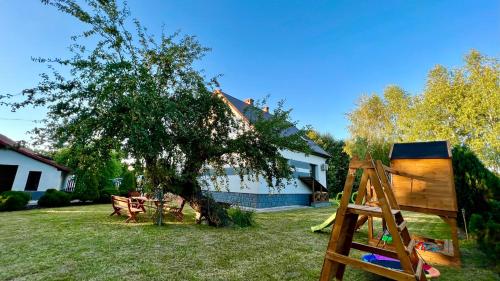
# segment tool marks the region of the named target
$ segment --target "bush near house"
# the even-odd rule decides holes
[[[31,197],[28,193],[20,191],[7,191],[0,194],[0,211],[10,211],[21,210],[25,209],[27,204],[29,201]]]
[[[87,171],[83,171],[76,174],[76,182],[75,189],[72,195],[72,199],[78,199],[82,201],[93,201],[99,199],[98,181],[97,177],[92,173]]]
[[[228,214],[232,222],[236,225],[242,227],[247,227],[251,226],[255,224],[255,212],[251,211],[245,211],[238,207],[233,207],[228,210]]]
[[[41,207],[59,207],[66,206],[70,205],[71,195],[65,192],[54,189],[48,189],[40,198],[38,201],[38,205]]]

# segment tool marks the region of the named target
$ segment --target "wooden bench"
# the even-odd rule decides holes
[[[186,201],[182,197],[169,193],[168,193],[164,195],[164,202],[163,209],[165,213],[168,213],[173,215],[178,221],[182,222],[183,220],[183,209],[185,205]],[[159,201],[155,201],[156,207],[159,207]]]
[[[113,216],[114,214],[121,215],[121,211],[124,210],[128,215],[128,217],[125,222],[127,222],[127,223],[132,220],[132,221],[137,222],[137,218],[136,217],[138,213],[143,213],[145,208],[141,208],[129,198],[118,196],[114,196],[114,194],[111,198],[112,204],[113,209],[114,209],[113,213],[110,214],[110,216]]]

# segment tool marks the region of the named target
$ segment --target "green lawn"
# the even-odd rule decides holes
[[[143,215],[140,223],[124,223],[125,217],[110,217],[111,205],[93,205],[51,209],[42,209],[0,213],[0,280],[246,280],[318,280],[329,233],[312,234],[309,227],[326,219],[335,208],[305,209],[290,211],[257,214],[257,226],[245,229],[233,228],[218,229],[207,226],[194,224],[194,215],[191,209],[187,209],[185,222],[181,224],[171,221],[164,227],[153,226]],[[484,264],[485,258],[473,242],[463,240],[461,246],[463,268],[457,269],[439,266],[442,276],[439,280],[498,280],[498,276]],[[405,213],[410,225],[410,231],[431,234],[438,238],[446,238],[446,226],[437,218],[415,214]],[[344,280],[381,280],[376,275],[348,268]],[[360,241],[367,235],[364,227],[357,235]],[[353,252],[356,257],[360,252]]]

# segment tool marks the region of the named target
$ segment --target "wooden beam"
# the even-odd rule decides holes
[[[383,167],[385,171],[396,175],[414,179],[424,181],[431,182],[435,182],[435,179],[425,177],[416,175],[402,171],[383,165]]]
[[[374,273],[388,278],[396,280],[400,280],[415,281],[415,275],[406,273],[405,272],[397,271],[384,267],[373,264],[356,259],[336,253],[332,251],[327,251],[326,258],[334,261],[360,269]]]
[[[376,169],[378,174],[380,178],[381,183],[384,189],[384,191],[390,204],[392,209],[399,209],[399,206],[397,202],[391,185],[384,170],[381,160],[377,160],[375,166],[376,164]]]
[[[410,258],[406,252],[406,248],[403,244],[402,237],[399,231],[398,231],[396,222],[394,216],[394,210],[391,209],[391,205],[388,201],[386,194],[384,191],[379,175],[377,174],[377,170],[373,169],[374,170],[368,170],[370,178],[375,190],[378,199],[381,205],[380,209],[382,209],[383,217],[386,221],[389,232],[393,238],[393,244],[398,255],[400,260],[403,271],[410,273],[414,272],[413,267],[411,263]],[[413,279],[414,277],[412,273],[412,275]]]
[[[391,250],[387,249],[380,248],[373,246],[360,243],[356,242],[353,242],[351,246],[352,248],[365,252],[381,255],[396,259],[399,259],[397,253]]]
[[[349,169],[362,169],[369,168],[373,169],[374,167],[371,161],[361,160],[351,160],[349,164]]]
[[[434,209],[411,206],[403,205],[400,204],[399,206],[401,210],[429,214],[431,214],[443,217],[456,218],[457,216],[457,212]]]

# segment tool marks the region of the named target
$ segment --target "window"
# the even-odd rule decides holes
[[[18,167],[17,165],[0,165],[0,192],[9,191],[11,190],[14,182]]]
[[[41,175],[41,171],[30,171],[28,176],[25,188],[25,191],[36,191],[38,187]]]

